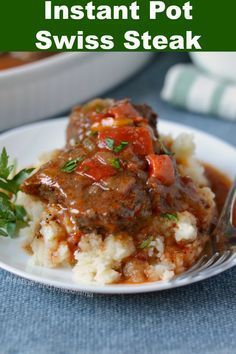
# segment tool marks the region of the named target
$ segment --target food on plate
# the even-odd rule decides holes
[[[195,158],[193,136],[183,133],[175,139],[168,135],[164,136],[160,135],[157,128],[157,116],[148,105],[134,105],[128,99],[117,101],[110,99],[96,99],[73,110],[67,127],[65,147],[44,157],[30,176],[24,174],[16,201],[25,211],[24,220],[29,225],[20,232],[25,236],[25,247],[31,255],[30,263],[44,267],[72,267],[74,281],[99,284],[128,283],[134,284],[151,281],[168,280],[185,271],[194,264],[204,251],[209,238],[209,233],[216,222],[218,212],[214,193],[211,189],[211,180],[219,176],[208,167],[205,173],[204,166]],[[30,220],[26,220],[26,214]]]
[[[11,68],[20,66],[40,60],[46,58],[50,56],[55,55],[55,53],[43,52],[0,52],[0,70],[3,70]]]

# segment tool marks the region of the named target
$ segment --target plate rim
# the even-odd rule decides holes
[[[161,291],[188,285],[207,279],[223,272],[235,266],[236,264],[236,257],[228,263],[224,264],[212,269],[209,273],[207,272],[198,273],[190,278],[180,279],[177,277],[169,281],[164,281],[150,282],[139,284],[121,284],[101,285],[77,283],[73,282],[69,284],[59,280],[52,280],[45,277],[22,270],[5,263],[0,259],[0,268],[29,281],[41,284],[45,286],[70,291],[77,293],[90,293],[115,295],[126,294],[132,294],[152,292]],[[69,117],[60,117],[58,118],[44,120],[21,126],[7,131],[0,134],[0,141],[16,134],[35,128],[59,123],[61,124],[65,124]],[[184,132],[190,130],[194,134],[200,134],[206,138],[210,138],[226,146],[226,148],[232,149],[236,154],[236,147],[213,135],[205,132],[197,128],[180,123],[169,120],[163,119],[159,122],[161,127],[163,124],[171,127],[176,126]]]
[[[69,291],[77,293],[89,293],[109,295],[123,295],[146,293],[167,290],[189,285],[211,278],[226,271],[236,266],[236,255],[230,262],[222,265],[217,266],[216,268],[212,268],[210,272],[206,274],[206,272],[198,273],[190,278],[180,279],[177,277],[172,280],[168,281],[162,281],[150,282],[139,284],[126,284],[122,285],[120,284],[102,285],[77,283],[73,282],[70,284],[66,284],[60,281],[54,280],[48,280],[47,278],[43,278],[35,274],[32,274],[18,269],[8,265],[0,261],[0,268],[15,275],[32,282],[36,284],[40,284],[50,288],[50,287],[66,291]]]

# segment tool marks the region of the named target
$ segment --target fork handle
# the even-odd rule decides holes
[[[228,246],[231,247],[236,247],[236,228],[233,224],[233,216],[234,204],[236,196],[236,178],[235,178],[227,197],[221,214],[219,218],[219,220],[214,231],[213,232],[213,237],[215,245],[217,250],[219,249],[220,244],[227,242]]]

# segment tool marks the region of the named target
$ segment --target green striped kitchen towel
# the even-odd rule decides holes
[[[209,76],[205,72],[201,71],[191,64],[177,64],[169,70],[166,76],[164,86],[161,95],[164,100],[173,104],[191,111],[206,114],[216,115],[223,118],[236,121],[236,84]]]

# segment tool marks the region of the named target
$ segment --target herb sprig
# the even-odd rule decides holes
[[[111,138],[106,138],[105,140],[107,147],[111,150],[115,152],[119,152],[123,150],[128,144],[128,142],[126,141],[121,141],[119,145],[117,146],[115,146],[115,140]]]
[[[153,236],[149,236],[149,237],[140,243],[139,247],[140,249],[144,249],[149,248],[151,243],[153,240]]]
[[[179,219],[178,220],[178,215],[175,213],[163,213],[165,214],[161,214],[161,216],[171,221],[176,221],[176,223]]]
[[[113,149],[114,152],[119,152],[123,150],[128,144],[128,142],[124,141],[123,140],[120,144]]]
[[[61,167],[61,171],[68,173],[70,173],[74,172],[77,167],[79,163],[83,161],[83,158],[81,157],[80,157],[73,159],[69,160]]]
[[[21,185],[24,181],[32,172],[35,168],[24,169],[19,172],[11,178],[13,171],[15,166],[9,164],[9,157],[5,148],[3,148],[0,157],[0,235],[5,237],[9,236],[12,237],[17,236],[20,229],[26,227],[29,220],[26,211],[24,207],[15,203],[16,197]]]
[[[17,194],[18,191],[20,186],[23,182],[31,173],[34,169],[35,168],[25,169],[24,169],[17,173],[14,177],[10,179],[9,177],[14,169],[15,165],[9,165],[9,156],[8,156],[5,148],[3,148],[3,149],[0,156],[0,189],[1,189],[14,194]]]
[[[111,150],[113,150],[115,142],[114,139],[110,138],[106,138],[105,140],[107,147]]]
[[[120,158],[111,158],[113,159],[108,159],[109,164],[114,168],[117,169],[121,169],[121,163],[119,159]]]

